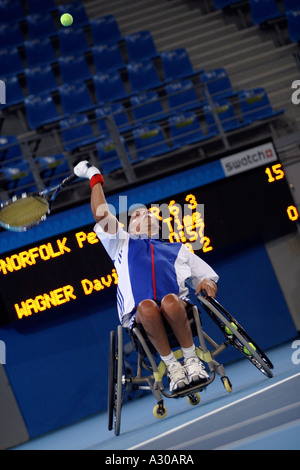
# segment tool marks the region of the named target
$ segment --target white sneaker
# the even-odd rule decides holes
[[[188,386],[188,381],[186,375],[185,369],[181,364],[181,363],[177,361],[173,361],[170,365],[167,366],[167,374],[169,381],[169,386],[170,392],[176,391],[177,390],[181,390]]]
[[[189,384],[192,385],[203,382],[207,381],[210,378],[208,374],[205,369],[204,365],[199,358],[195,356],[184,360],[184,367],[188,381]]]

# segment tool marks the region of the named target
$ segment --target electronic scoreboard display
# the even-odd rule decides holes
[[[260,236],[272,236],[272,231],[282,230],[286,232],[294,231],[299,220],[299,213],[291,194],[282,166],[277,157],[273,144],[269,142],[251,149],[213,161],[214,168],[219,165],[219,177],[212,182],[202,181],[200,185],[188,190],[180,186],[178,193],[145,204],[159,220],[162,234],[172,242],[182,242],[209,263],[209,254],[227,246],[233,245],[238,242]],[[92,298],[101,305],[101,296],[110,290],[113,298],[118,280],[117,274],[113,264],[93,230],[93,225],[88,225],[41,241],[37,243],[0,255],[0,297],[2,317],[0,320],[3,324],[8,319],[12,322],[25,318],[39,315],[67,304],[72,305],[76,310],[76,303],[79,299]],[[206,172],[210,166],[206,164]]]

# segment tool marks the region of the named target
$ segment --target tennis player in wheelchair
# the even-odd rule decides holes
[[[117,301],[118,313],[122,326],[131,329],[136,324],[141,324],[151,342],[166,365],[170,391],[179,391],[189,386],[206,382],[209,378],[203,364],[196,354],[194,341],[187,315],[186,307],[191,303],[186,282],[191,282],[196,295],[201,291],[205,291],[207,296],[216,297],[218,276],[211,267],[181,243],[170,243],[159,238],[159,225],[157,220],[145,207],[136,209],[131,216],[129,226],[129,233],[123,229],[116,218],[109,210],[103,190],[104,181],[100,171],[86,161],[82,161],[73,170],[78,177],[90,179],[91,195],[91,209],[96,222],[94,229],[96,233],[115,265],[118,276]],[[170,346],[165,326],[165,320],[169,324],[181,347],[184,360],[181,362],[177,361]]]

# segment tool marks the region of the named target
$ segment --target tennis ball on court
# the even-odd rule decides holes
[[[225,331],[228,335],[232,335],[232,331],[229,327],[225,326]],[[232,327],[237,330],[237,327],[234,322],[231,322]]]
[[[248,355],[251,355],[252,354],[244,345],[243,349],[244,353]],[[256,347],[251,343],[249,343],[249,347],[250,345],[251,347],[254,351],[256,351]]]
[[[69,26],[71,26],[73,22],[73,18],[71,14],[67,13],[66,13],[62,15],[60,19],[62,25],[66,27]]]

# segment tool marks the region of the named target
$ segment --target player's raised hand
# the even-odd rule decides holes
[[[74,174],[80,178],[86,178],[90,180],[92,177],[98,174],[99,175],[101,174],[100,170],[94,166],[86,160],[79,162],[74,168]]]

